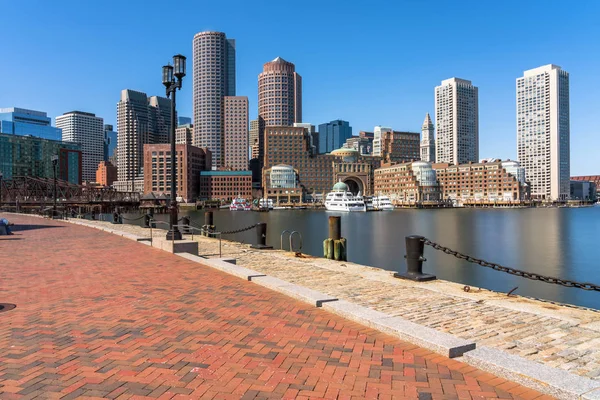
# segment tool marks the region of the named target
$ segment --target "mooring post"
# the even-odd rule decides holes
[[[214,230],[213,216],[213,212],[211,211],[206,211],[204,214],[204,230],[202,234],[205,236],[210,236],[210,235]]]
[[[267,224],[263,222],[257,224],[256,231],[256,244],[252,245],[251,244],[251,248],[260,249],[271,249],[274,247],[266,245],[267,225]]]
[[[183,217],[182,218],[182,228],[181,230],[182,234],[188,234],[190,233],[190,229],[189,224],[190,226],[190,221],[189,217],[185,216]]]
[[[403,273],[395,273],[394,277],[416,281],[428,281],[437,279],[435,275],[423,273],[422,269],[424,261],[427,261],[424,257],[424,248],[425,244],[424,237],[415,235],[405,237],[406,249],[406,255],[404,256],[406,260],[407,271]]]
[[[324,257],[328,259],[333,259],[339,261],[347,261],[346,239],[341,237],[341,217],[337,216],[329,216],[329,238],[325,239],[323,243]]]

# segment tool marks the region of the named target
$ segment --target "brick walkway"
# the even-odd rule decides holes
[[[140,398],[239,399],[288,398],[367,399],[417,398],[422,399],[549,398],[538,393],[331,314],[242,280],[172,255],[98,230],[35,218],[9,216],[17,224],[31,224],[10,237],[0,236],[0,303],[16,303],[17,309],[0,313],[0,399],[61,398]]]

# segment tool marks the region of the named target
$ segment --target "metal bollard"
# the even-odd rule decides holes
[[[144,215],[144,226],[145,228],[149,228],[150,226],[151,216],[149,214],[145,214],[147,215]]]
[[[437,279],[435,275],[423,273],[422,268],[423,262],[427,260],[423,257],[424,251],[424,237],[415,235],[405,237],[406,247],[406,251],[405,260],[406,258],[407,271],[403,273],[395,273],[393,277],[417,281],[428,281]]]
[[[256,240],[257,244],[251,245],[251,248],[260,249],[271,249],[274,247],[266,245],[267,225],[266,223],[262,222],[257,224],[256,231],[257,231],[256,236]]]
[[[330,216],[329,219],[329,239],[336,240],[340,240],[341,238],[341,217],[339,216]]]
[[[93,210],[91,212],[91,218],[92,220],[96,220],[96,212],[97,211]]]
[[[113,214],[113,218],[112,223],[114,224],[118,224],[122,223],[122,219],[120,215],[116,210]]]
[[[190,219],[187,217],[182,217],[182,226],[181,230],[182,234],[190,234],[190,229],[189,227],[190,223]]]
[[[207,233],[215,231],[214,230],[213,213],[212,211],[206,211],[204,215],[204,228],[208,231],[203,234],[206,236],[211,236]]]
[[[347,243],[346,239],[341,237],[341,217],[337,216],[329,216],[329,237],[323,241],[323,250],[325,258],[340,261],[347,261]]]

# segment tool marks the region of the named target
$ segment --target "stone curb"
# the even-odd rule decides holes
[[[336,302],[325,304],[323,307],[327,310],[342,316],[386,333],[393,335],[409,342],[443,355],[449,358],[459,357],[465,353],[476,348],[476,344],[472,342],[411,322],[400,317],[392,317],[386,314],[344,300],[340,300]]]
[[[600,399],[600,382],[572,374],[566,371],[546,366],[536,362],[492,348],[483,346],[463,354],[464,361],[473,366],[549,395],[562,399]]]
[[[201,264],[206,265],[219,270],[238,277],[243,279],[249,281],[254,277],[260,277],[265,276],[259,272],[232,264],[231,262],[220,259],[208,259],[197,256],[187,253],[175,253],[176,255]]]
[[[295,299],[320,307],[325,303],[338,301],[338,299],[320,292],[284,281],[283,280],[265,275],[263,276],[253,277],[251,280],[259,285],[279,292]]]

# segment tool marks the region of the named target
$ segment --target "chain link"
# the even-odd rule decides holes
[[[425,238],[423,240],[425,245],[431,246],[435,249],[458,258],[484,267],[493,269],[497,271],[503,272],[528,279],[540,281],[552,284],[556,284],[568,287],[577,288],[590,291],[600,291],[600,286],[592,283],[582,283],[570,280],[547,276],[503,266],[498,264],[479,259],[459,252],[443,246],[430,240]]]
[[[246,231],[248,231],[257,227],[260,224],[256,223],[258,224],[253,225],[240,229],[231,231],[221,232],[220,233],[224,235],[227,235],[240,233]]]
[[[119,214],[122,219],[125,220],[130,221],[134,221],[141,220],[141,219],[146,217],[146,215],[143,215],[137,218],[129,218],[125,217],[120,214]]]

